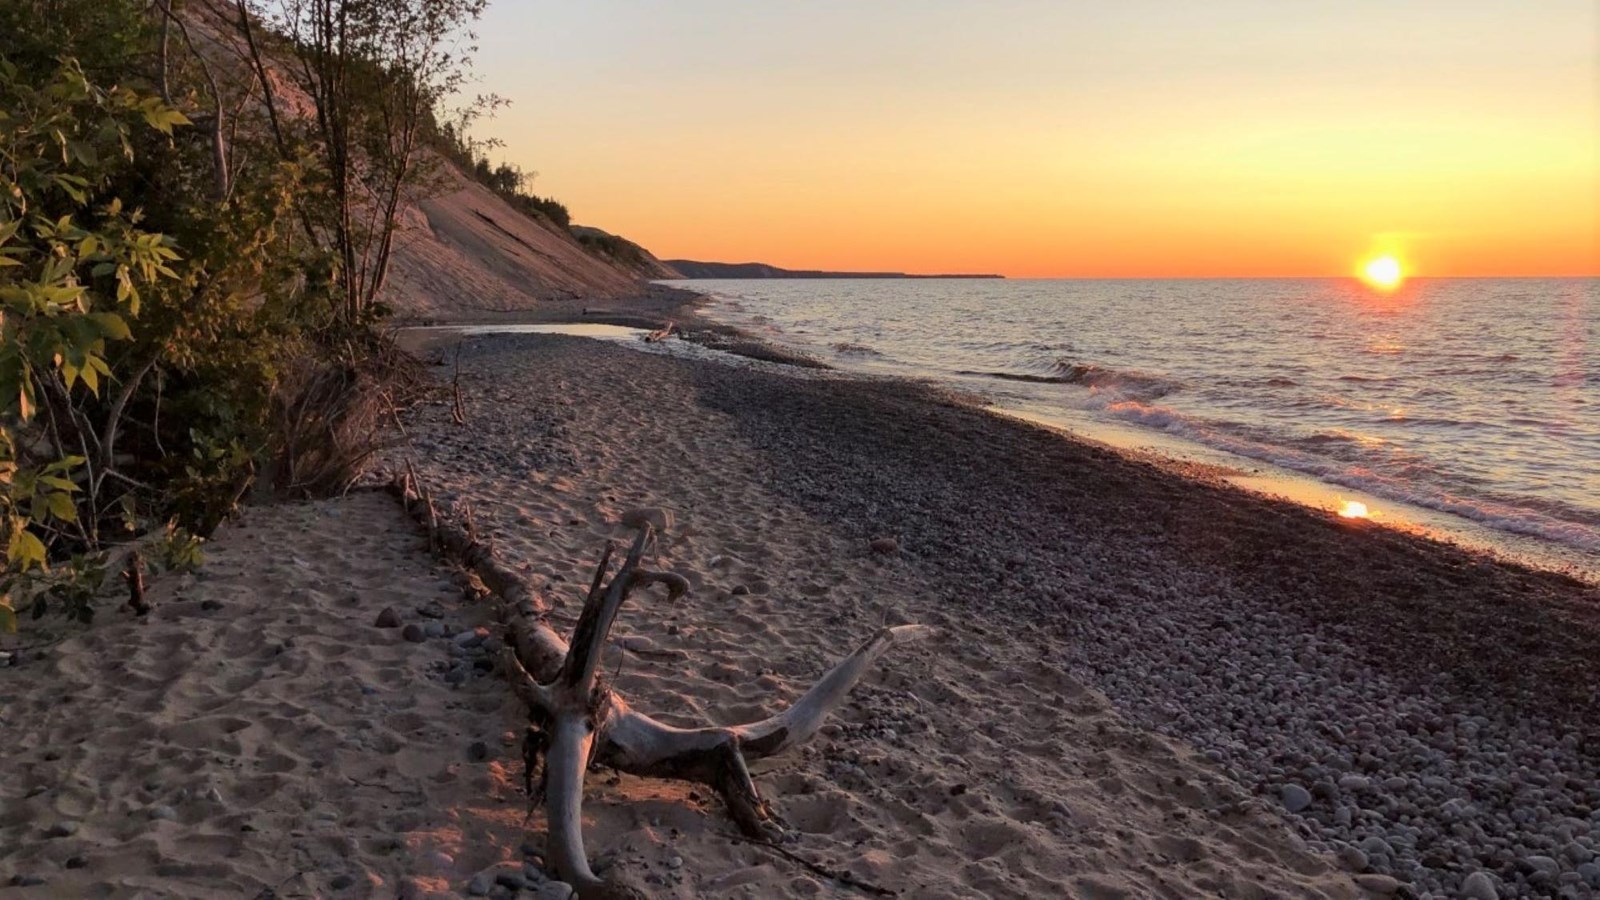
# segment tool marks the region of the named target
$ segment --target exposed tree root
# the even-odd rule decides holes
[[[607,682],[600,667],[602,653],[621,608],[634,590],[665,585],[670,603],[687,594],[690,584],[680,575],[641,567],[654,533],[645,523],[614,573],[610,569],[615,547],[607,542],[569,645],[549,625],[547,604],[472,531],[441,516],[409,465],[392,486],[410,514],[429,530],[430,543],[469,568],[499,598],[508,636],[503,663],[514,690],[529,708],[530,722],[524,749],[530,798],[545,805],[549,826],[548,858],[562,879],[573,885],[584,899],[629,895],[631,889],[604,881],[592,869],[584,851],[581,823],[584,776],[596,764],[639,776],[675,778],[706,784],[720,795],[744,836],[833,879],[872,892],[888,891],[821,868],[775,845],[786,832],[750,777],[747,761],[779,754],[811,737],[878,657],[894,645],[926,636],[932,629],[914,624],[883,628],[837,664],[788,709],[760,721],[731,727],[678,728],[634,710]]]

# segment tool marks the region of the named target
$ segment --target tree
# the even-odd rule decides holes
[[[288,65],[298,85],[315,104],[314,147],[328,179],[328,207],[317,220],[325,227],[339,265],[338,276],[347,322],[358,322],[371,311],[385,283],[398,222],[396,212],[407,191],[422,186],[428,173],[422,143],[439,105],[464,87],[471,53],[469,26],[479,18],[488,0],[395,0],[378,4],[361,0],[282,0],[270,10],[253,8],[247,0],[235,0],[271,115],[281,129],[261,49],[252,32],[251,18],[262,19],[291,40],[294,58]]]

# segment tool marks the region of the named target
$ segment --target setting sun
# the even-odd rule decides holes
[[[1392,290],[1400,284],[1404,276],[1403,268],[1395,256],[1385,255],[1368,260],[1362,267],[1362,278],[1372,286],[1382,290]]]

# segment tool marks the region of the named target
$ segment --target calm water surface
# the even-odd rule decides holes
[[[1586,555],[1600,554],[1600,287],[1598,279],[1417,279],[1385,296],[1344,278],[1279,280],[735,281],[673,282],[718,298],[711,312],[845,368],[930,378],[978,392],[1003,407],[1048,419],[1140,429],[1298,472],[1320,481],[1468,519],[1488,528],[1562,544]]]

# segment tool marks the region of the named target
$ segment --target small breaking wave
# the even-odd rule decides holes
[[[1092,364],[1057,360],[1044,371],[1036,373],[1022,372],[962,370],[957,374],[986,377],[1029,383],[1078,385],[1086,388],[1114,393],[1122,397],[1145,400],[1159,399],[1179,389],[1180,385],[1175,379],[1129,370],[1112,369]]]

